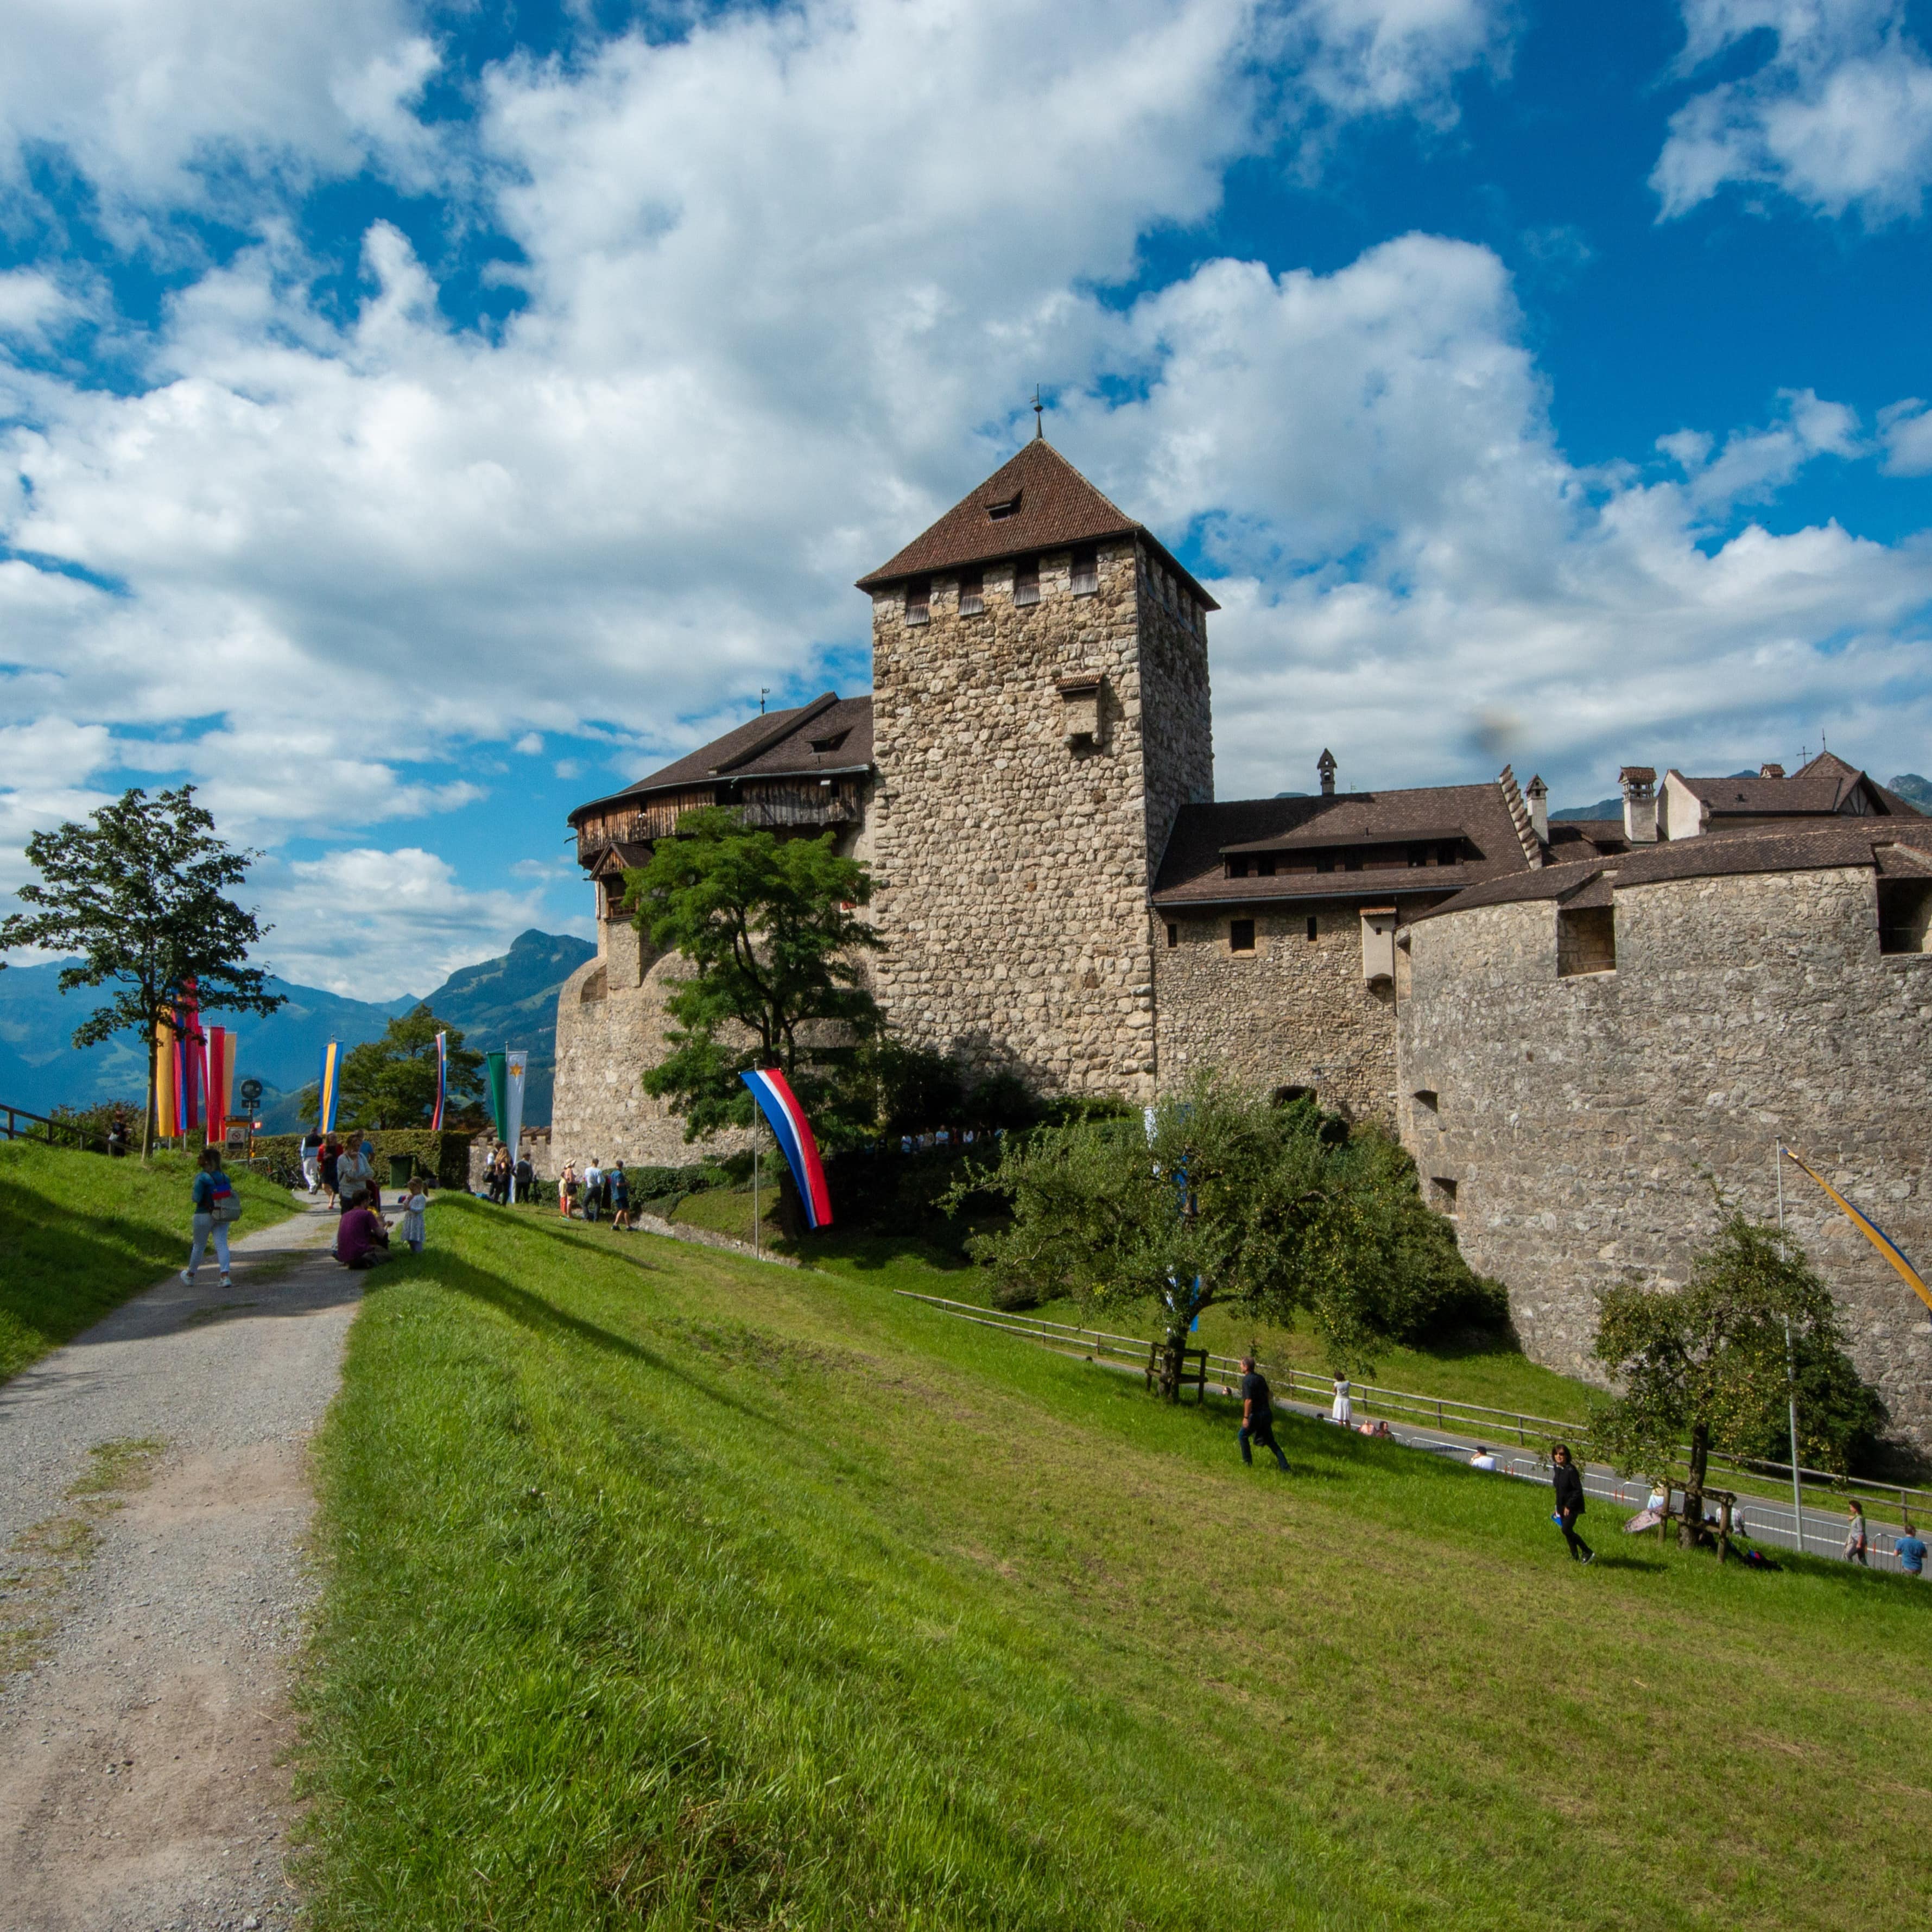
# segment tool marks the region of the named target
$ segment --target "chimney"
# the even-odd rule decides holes
[[[1766,778],[1784,778],[1786,776],[1784,767],[1779,763],[1766,763],[1761,766],[1759,776]]]
[[[1624,800],[1624,820],[1626,839],[1633,845],[1656,842],[1658,837],[1658,804],[1655,793],[1655,770],[1649,767],[1628,766],[1620,769],[1619,780]]]
[[[1533,829],[1538,842],[1546,844],[1549,842],[1548,788],[1538,775],[1533,777],[1526,790],[1526,796]]]
[[[1318,768],[1322,795],[1333,796],[1336,790],[1336,762],[1330,750],[1324,748],[1318,761]]]

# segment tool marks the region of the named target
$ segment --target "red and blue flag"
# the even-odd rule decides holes
[[[810,1227],[814,1230],[829,1226],[833,1218],[823,1163],[804,1112],[783,1072],[775,1069],[747,1070],[741,1076],[767,1120],[788,1162],[803,1202]]]

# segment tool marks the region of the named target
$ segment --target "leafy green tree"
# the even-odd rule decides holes
[[[1096,1315],[1150,1303],[1162,1312],[1165,1331],[1163,1393],[1177,1395],[1188,1331],[1201,1310],[1221,1303],[1286,1328],[1305,1316],[1322,1340],[1335,1372],[1358,1372],[1440,1282],[1402,1279],[1419,1253],[1439,1275],[1444,1260],[1416,1223],[1428,1216],[1405,1157],[1378,1136],[1351,1136],[1345,1124],[1307,1102],[1278,1107],[1209,1075],[1154,1108],[1150,1128],[1140,1118],[1091,1119],[1008,1136],[997,1167],[972,1174],[955,1189],[956,1203],[980,1190],[1005,1198],[1012,1214],[1008,1228],[974,1238],[968,1248],[994,1270],[996,1295],[1006,1301],[1070,1294]],[[1442,1229],[1462,1286],[1478,1288]]]
[[[424,1003],[390,1021],[380,1040],[361,1043],[344,1056],[339,1074],[338,1123],[345,1128],[377,1129],[428,1128],[434,1116],[436,1074],[436,1036],[448,1031],[446,1124],[453,1126],[480,1127],[484,1120],[479,1102],[484,1055],[464,1048],[463,1032],[446,1026]],[[319,1106],[319,1088],[314,1083],[302,1090],[299,1103],[305,1116],[314,1118]]]
[[[861,1075],[860,1050],[880,1034],[883,1018],[866,986],[862,957],[884,944],[859,910],[871,900],[873,883],[864,865],[836,854],[833,837],[786,838],[746,826],[730,808],[710,808],[682,814],[675,837],[658,840],[648,862],[626,873],[627,906],[653,949],[680,953],[691,971],[674,983],[664,1004],[671,1023],[666,1057],[642,1076],[646,1091],[667,1100],[685,1119],[687,1141],[754,1121],[753,1100],[739,1076],[756,1066],[782,1069],[828,1147],[875,1130],[877,1082]]]
[[[1678,1538],[1687,1548],[1700,1540],[1710,1453],[1785,1460],[1788,1433],[1787,1322],[1798,1384],[1801,1459],[1840,1474],[1883,1424],[1884,1408],[1877,1394],[1863,1384],[1845,1352],[1844,1330],[1829,1292],[1794,1238],[1725,1208],[1714,1243],[1696,1258],[1684,1286],[1672,1291],[1622,1284],[1604,1296],[1595,1352],[1622,1388],[1619,1397],[1598,1403],[1590,1425],[1593,1442],[1624,1472],[1660,1477],[1673,1468],[1688,1444],[1685,1512]]]
[[[71,1036],[76,1049],[99,1044],[123,1030],[136,1029],[147,1042],[147,1084],[142,1155],[151,1151],[154,1123],[155,1027],[171,1018],[176,998],[191,979],[202,1014],[230,1010],[271,1015],[284,1000],[266,991],[266,974],[242,962],[268,928],[225,896],[226,889],[242,883],[257,853],[232,849],[215,834],[213,816],[194,802],[193,785],[153,795],[133,788],[82,824],[70,821],[29,837],[25,854],[41,877],[20,887],[18,896],[29,909],[0,922],[0,950],[28,946],[80,956],[58,975],[61,991],[111,986],[114,997],[81,1021]]]

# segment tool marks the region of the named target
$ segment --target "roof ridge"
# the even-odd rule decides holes
[[[1531,869],[1540,869],[1545,863],[1545,857],[1532,818],[1510,764],[1506,764],[1496,781],[1525,856]]]
[[[806,705],[784,715],[772,729],[760,734],[727,760],[709,768],[709,776],[721,776],[749,764],[839,701],[836,691],[828,691]]]

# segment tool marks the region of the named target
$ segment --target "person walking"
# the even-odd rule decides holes
[[[320,1178],[320,1163],[325,1138],[319,1130],[311,1130],[303,1137],[300,1149],[300,1163],[307,1190],[311,1196],[318,1191]]]
[[[1258,1443],[1271,1450],[1281,1472],[1288,1472],[1288,1461],[1274,1436],[1271,1390],[1265,1378],[1257,1371],[1253,1357],[1245,1355],[1240,1358],[1243,1418],[1238,1438],[1243,1463],[1252,1466],[1251,1443]]]
[[[1552,1456],[1556,1520],[1565,1539],[1572,1559],[1588,1564],[1594,1561],[1595,1552],[1576,1533],[1576,1522],[1586,1510],[1586,1503],[1581,1474],[1574,1464],[1568,1445],[1560,1442],[1552,1445]]]
[[[1864,1567],[1868,1562],[1868,1528],[1862,1503],[1854,1498],[1848,1504],[1847,1531],[1843,1552],[1845,1559]]]
[[[328,1204],[332,1210],[338,1204],[339,1168],[343,1148],[332,1133],[328,1138],[322,1148],[319,1164],[319,1172],[322,1189],[328,1196]]]
[[[536,1173],[533,1164],[526,1154],[519,1157],[512,1170],[514,1183],[514,1200],[521,1202],[528,1202],[532,1200],[536,1180]]]
[[[612,1212],[613,1231],[631,1231],[628,1178],[622,1159],[617,1159],[606,1178],[606,1193]]]
[[[228,1226],[239,1211],[230,1180],[222,1169],[220,1148],[212,1145],[203,1148],[191,1186],[192,1244],[188,1264],[179,1278],[184,1285],[193,1286],[196,1272],[212,1240],[220,1269],[220,1286],[232,1286]]]
[[[1915,1576],[1922,1576],[1927,1554],[1927,1546],[1910,1520],[1902,1521],[1902,1534],[1894,1539],[1894,1549],[1903,1572]]]
[[[1334,1395],[1331,1404],[1330,1420],[1344,1427],[1350,1426],[1352,1418],[1352,1408],[1350,1382],[1346,1376],[1336,1378],[1334,1384]]]
[[[358,1194],[367,1195],[370,1207],[380,1208],[380,1196],[373,1186],[374,1162],[360,1130],[351,1131],[337,1166],[337,1192],[345,1205],[354,1205]]]

